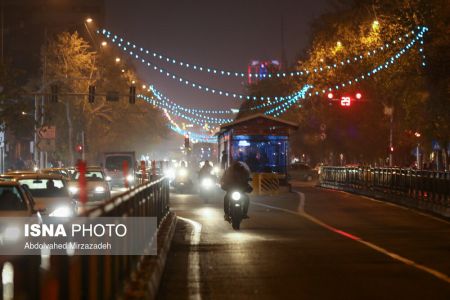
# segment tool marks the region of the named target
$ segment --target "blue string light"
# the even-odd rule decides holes
[[[248,76],[252,78],[262,78],[304,76],[305,76],[311,73],[317,73],[337,68],[349,64],[361,61],[366,57],[370,57],[378,52],[375,49],[366,53],[347,58],[339,62],[333,64],[320,66],[310,70],[305,69],[292,72],[281,72],[270,74],[247,73],[239,71],[230,71],[219,69],[221,68],[203,66],[189,63],[157,53],[157,52],[140,47],[133,43],[113,34],[109,31],[105,29],[96,32],[101,34],[122,48],[124,44],[126,48],[135,49],[158,60],[194,71],[207,73],[215,75],[230,77],[236,77],[243,78]],[[393,44],[397,44],[396,40],[403,41],[401,36],[393,41],[377,48],[380,51],[385,51]],[[407,33],[402,36],[408,39],[411,35]],[[416,35],[416,30],[411,31],[412,36]],[[419,33],[423,27],[417,27]]]
[[[191,108],[187,108],[180,105],[173,101],[169,98],[164,95],[159,91],[152,85],[149,85],[148,90],[150,92],[151,92],[156,95],[164,101],[168,102],[175,106],[176,108],[188,113],[201,117],[204,116],[201,114],[227,114],[234,115],[235,113],[231,110],[206,110]],[[218,120],[225,119],[229,120],[229,118],[214,118],[212,119]]]
[[[159,100],[159,101],[156,100],[141,94],[138,94],[137,97],[153,105],[162,109],[166,109],[170,111],[174,115],[182,118],[197,125],[202,126],[206,124],[223,124],[232,121],[232,119],[218,119],[205,116],[192,117],[185,114],[179,111],[176,106],[164,101],[160,99],[155,95]]]

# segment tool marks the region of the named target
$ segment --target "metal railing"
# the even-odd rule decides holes
[[[56,256],[47,257],[48,261],[44,263],[42,256],[32,256],[0,257],[0,264],[3,284],[0,284],[0,295],[7,299],[115,299],[123,293],[126,284],[132,277],[143,257],[132,255]],[[169,212],[169,189],[168,180],[163,177],[151,182],[145,183],[125,193],[111,199],[100,206],[88,210],[78,215],[81,217],[157,217],[158,228]],[[5,276],[13,277],[10,284],[5,284]],[[15,298],[7,298],[12,292]],[[143,235],[145,235],[145,228],[143,228]]]
[[[450,215],[450,172],[439,172],[409,169],[395,168],[346,167],[322,167],[320,177],[320,186],[335,188],[386,199],[401,203],[409,206],[427,210],[449,217]]]

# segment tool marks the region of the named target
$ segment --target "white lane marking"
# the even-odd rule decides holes
[[[276,210],[306,218],[310,221],[330,231],[360,243],[378,252],[388,256],[395,260],[399,261],[405,264],[430,274],[441,280],[445,281],[446,283],[450,283],[450,277],[447,275],[441,272],[426,266],[417,263],[413,261],[383,248],[370,242],[366,241],[359,237],[351,234],[327,224],[316,218],[308,214],[304,210],[304,199],[302,205],[302,196],[305,200],[305,193],[297,192],[300,197],[299,210],[298,212],[269,205],[258,203],[253,202],[253,204]]]
[[[202,299],[200,285],[200,263],[199,250],[189,251],[188,262],[188,284],[190,299]],[[202,226],[200,223],[190,219],[178,216],[179,219],[188,223],[192,226],[192,229],[190,239],[190,245],[199,245],[201,236]]]

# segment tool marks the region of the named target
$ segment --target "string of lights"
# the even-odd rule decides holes
[[[316,73],[340,67],[349,64],[362,61],[367,57],[371,57],[380,51],[385,51],[405,38],[413,37],[419,33],[422,27],[418,27],[417,32],[414,30],[399,37],[391,42],[378,47],[374,50],[370,51],[344,59],[342,61],[332,64],[320,66],[320,67],[308,70],[307,69],[290,72],[279,72],[272,74],[247,73],[239,71],[228,71],[217,67],[203,66],[185,62],[178,59],[172,58],[156,52],[155,51],[146,49],[138,46],[132,42],[123,39],[123,38],[116,35],[105,29],[97,32],[109,39],[120,47],[124,46],[134,49],[138,49],[140,52],[159,60],[165,62],[191,70],[191,71],[204,72],[216,75],[231,77],[237,77],[242,78],[246,77],[255,78],[262,78],[304,76],[312,73]]]
[[[183,110],[187,112],[192,112],[206,114],[219,115],[224,114],[235,115],[238,110],[239,109],[219,110],[208,110],[196,108],[188,108],[177,104],[169,98],[165,96],[158,90],[152,85],[149,85],[148,90],[150,92],[159,94],[161,96],[168,101],[174,103],[178,107]]]
[[[141,62],[149,68],[179,83],[201,91],[225,97],[231,97],[238,100],[271,100],[281,98],[279,97],[267,97],[262,96],[260,97],[245,95],[239,93],[226,91],[219,89],[207,87],[195,82],[186,79],[182,77],[172,73],[145,59],[141,57],[133,51],[129,51],[126,46],[119,46],[122,50],[136,60]]]
[[[213,137],[212,136],[199,134],[189,131],[181,129],[179,125],[175,122],[167,111],[166,109],[163,109],[164,114],[167,119],[168,119],[169,123],[170,123],[167,127],[176,133],[185,136],[186,134],[190,136],[193,143],[201,142],[210,143],[216,143],[217,140]]]
[[[314,95],[318,95],[323,94],[337,90],[359,83],[359,82],[369,78],[378,72],[388,68],[397,60],[402,56],[408,51],[419,41],[422,46],[423,44],[423,40],[424,34],[428,31],[428,27],[418,27],[421,31],[417,35],[417,36],[396,53],[387,59],[384,63],[377,66],[371,70],[366,73],[365,72],[349,81],[337,84],[333,87],[327,88],[313,92],[308,93],[309,98]],[[422,64],[424,67],[425,65],[423,62]]]
[[[209,121],[218,123],[219,124],[230,122],[233,119],[227,118],[222,118],[210,117],[203,115],[206,113],[200,113],[196,111],[189,108],[186,108],[178,104],[167,97],[157,90],[151,85],[150,85],[148,89],[148,91],[153,93],[157,97],[160,102],[166,103],[175,109],[180,110],[193,115],[197,117],[202,118]],[[233,114],[235,113],[231,113],[229,114]]]
[[[192,82],[181,77],[171,73],[163,69],[158,66],[151,63],[132,51],[128,52],[127,47],[123,46],[121,49],[137,60],[139,60],[155,71],[158,71],[163,74],[170,78],[193,88],[214,94],[227,97],[232,97],[236,99],[272,101],[273,100],[288,100],[292,97],[261,97],[245,95],[225,91],[202,86],[200,84]],[[423,38],[423,33],[429,29],[425,27],[420,26],[417,28],[419,31],[414,39],[404,47],[401,51],[403,51],[410,48],[411,43]],[[326,90],[322,90],[322,94],[325,94]],[[345,88],[345,82],[341,85]],[[403,40],[400,36],[399,41]],[[320,94],[316,91],[316,95]],[[368,52],[368,55],[371,55],[370,52]],[[350,86],[352,81],[349,81]],[[416,31],[412,31],[413,33]]]
[[[165,109],[170,111],[174,116],[180,117],[190,122],[200,126],[204,126],[208,124],[223,124],[228,122],[232,119],[226,119],[218,121],[215,121],[208,117],[200,118],[192,117],[185,114],[181,112],[175,108],[171,105],[165,102],[158,101],[147,96],[140,94],[136,96],[138,97],[138,98],[143,100],[161,109]]]

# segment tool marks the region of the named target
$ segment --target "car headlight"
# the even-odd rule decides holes
[[[105,192],[105,188],[102,186],[99,186],[95,187],[95,192],[98,193],[103,193]]]
[[[217,167],[213,167],[212,173],[215,174],[219,174],[220,170],[220,168],[216,166]]]
[[[189,174],[188,173],[186,169],[180,169],[178,173],[179,176],[181,177],[185,177]]]
[[[236,191],[232,193],[231,196],[232,200],[237,201],[241,199],[241,193]]]
[[[213,180],[210,178],[204,178],[201,183],[201,184],[203,187],[208,189],[212,187],[213,185]]]
[[[57,208],[48,216],[55,217],[68,217],[72,216],[73,213],[70,207],[66,206],[62,206]]]
[[[106,176],[105,179],[106,181],[110,181],[113,179],[109,176]]]
[[[128,175],[126,178],[127,181],[129,182],[133,182],[134,180],[134,176],[132,175]]]
[[[3,233],[3,236],[6,241],[13,242],[18,240],[20,235],[20,231],[19,227],[14,225],[11,225],[6,227]]]
[[[69,188],[69,192],[72,194],[74,194],[78,193],[79,189],[79,188],[74,186],[70,186]]]

